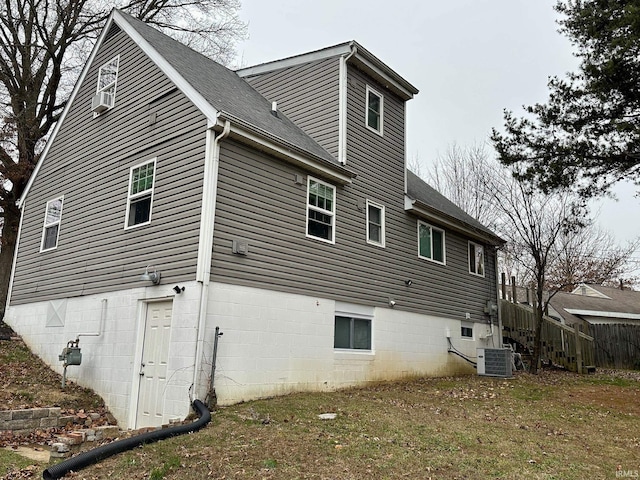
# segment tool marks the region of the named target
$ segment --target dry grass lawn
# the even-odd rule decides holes
[[[329,393],[307,393],[251,402],[219,409],[208,426],[198,433],[153,444],[113,457],[68,477],[87,480],[104,479],[339,479],[611,479],[640,471],[640,374],[636,372],[600,372],[594,375],[582,376],[561,372],[544,372],[537,376],[521,374],[510,380],[472,376],[456,378],[421,378]],[[6,474],[7,479],[40,477],[44,465],[29,469],[17,468]],[[334,420],[322,420],[317,416],[323,413],[337,413]],[[0,476],[7,462],[0,454]]]

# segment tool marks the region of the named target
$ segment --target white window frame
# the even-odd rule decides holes
[[[336,201],[337,191],[335,186],[326,182],[310,176],[307,176],[307,189],[305,205],[306,203],[306,237],[327,243],[335,244],[336,216]],[[329,239],[313,235],[309,233],[309,214],[310,210],[316,211],[331,217],[331,238]],[[311,186],[311,182],[313,182],[331,188],[333,192],[332,204],[333,210],[331,211],[309,204],[309,198]]]
[[[418,258],[426,260],[442,265],[446,265],[446,234],[444,229],[437,227],[422,221],[418,219],[417,224],[417,236]],[[427,257],[421,255],[420,250],[420,227],[423,226],[429,228],[432,232],[435,230],[441,232],[442,236],[442,254],[443,258],[442,261]],[[433,256],[434,249],[433,248],[433,235],[430,235],[431,243],[431,255]]]
[[[335,306],[333,327],[334,343],[334,351],[339,357],[343,355],[345,359],[350,358],[354,355],[358,355],[360,359],[364,359],[373,360],[375,353],[374,316],[375,308],[367,306],[345,303],[337,301]],[[335,347],[335,321],[336,317],[344,317],[357,320],[369,321],[370,349],[352,348]],[[350,332],[350,344],[353,344],[353,326],[354,322],[352,320]]]
[[[385,206],[371,201],[367,199],[366,202],[366,237],[367,243],[383,248],[385,247]],[[370,238],[370,222],[369,211],[370,207],[377,208],[380,212],[380,218],[381,222],[380,227],[380,241],[376,241]]]
[[[124,221],[124,229],[126,230],[150,224],[152,219],[153,202],[154,198],[156,182],[157,164],[157,156],[151,159],[137,164],[130,168],[127,196],[127,202],[126,213]],[[132,188],[133,174],[135,169],[140,168],[149,164],[153,164],[154,168],[153,172],[152,187],[146,190],[132,194]],[[129,225],[129,218],[132,200],[133,201],[148,195],[150,196],[149,217],[148,221],[136,224]]]
[[[44,252],[53,250],[57,249],[59,238],[61,223],[62,215],[64,204],[64,195],[48,200],[46,203],[44,218],[40,252]],[[48,217],[49,207],[51,203],[56,201],[60,201],[61,203],[58,219],[52,222],[48,222]],[[51,228],[57,226],[57,229],[55,245],[51,247],[45,248],[45,242],[47,229]]]
[[[480,244],[474,242],[468,241],[468,253],[469,273],[473,275],[485,278],[485,265],[484,246]],[[477,272],[478,268],[478,264],[476,256],[474,254],[473,260],[474,267],[475,271],[471,270],[472,252],[472,246],[475,254],[479,248],[481,252],[481,258],[482,262],[481,269],[481,273]]]
[[[472,322],[461,322],[461,339],[463,340],[467,340],[471,341],[475,339],[474,334],[475,334],[474,330],[474,323]],[[470,329],[471,331],[471,335],[469,336],[463,335],[463,329]]]
[[[100,113],[94,113],[94,117],[98,116],[111,109],[115,107],[115,103],[117,88],[117,81],[119,70],[119,61],[120,57],[121,56],[117,55],[101,66],[98,72],[98,79],[96,89],[96,95],[102,92],[106,92],[109,90],[113,90],[110,94],[111,98],[110,105],[104,112]],[[100,86],[101,82],[101,78],[103,74],[103,70],[115,62],[115,77],[113,81],[106,85]]]
[[[384,96],[374,89],[368,85],[366,87],[365,119],[365,126],[370,130],[378,134],[378,135],[383,136],[384,122]],[[380,102],[380,106],[378,114],[379,116],[379,129],[375,129],[369,125],[369,104],[370,94],[373,94],[379,98]]]

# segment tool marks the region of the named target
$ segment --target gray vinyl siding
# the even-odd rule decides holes
[[[205,145],[206,119],[185,96],[181,94],[148,57],[121,32],[107,40],[89,70],[52,145],[26,200],[11,301],[14,305],[44,300],[97,293],[151,285],[139,279],[147,265],[154,264],[162,273],[163,283],[194,280],[197,258]],[[124,230],[130,167],[157,157],[151,224]],[[91,110],[91,99],[96,91],[98,68],[119,53],[120,57],[115,108],[94,119]],[[64,202],[57,249],[40,253],[40,248],[46,201],[64,194]],[[157,121],[151,125],[149,118],[154,111]]]
[[[494,271],[492,265],[487,261],[487,279],[468,274],[467,239],[452,232],[447,232],[447,266],[442,266],[418,259],[416,218],[399,209],[397,202],[387,204],[387,247],[383,249],[366,243],[364,196],[353,186],[337,187],[336,217],[336,244],[332,245],[306,237],[306,202],[307,186],[294,183],[295,175],[308,175],[303,171],[237,143],[222,141],[211,279],[215,281],[335,299],[340,301],[385,307],[390,296],[397,302],[396,309],[463,319],[466,312],[472,313],[472,320],[483,320],[482,306],[491,298],[490,279]],[[249,251],[247,256],[234,255],[231,248],[234,239],[248,241]],[[407,288],[403,282],[411,278],[414,284]],[[446,275],[449,285],[438,279]],[[455,289],[466,294],[453,295]]]
[[[473,321],[486,321],[483,309],[488,300],[495,300],[496,277],[494,250],[485,245],[485,278],[469,274],[468,238],[445,228],[446,266],[418,258],[417,217],[404,211],[404,174],[405,162],[404,129],[405,106],[403,101],[356,69],[349,66],[347,166],[358,174],[351,185],[337,187],[335,246],[306,237],[307,173],[278,160],[233,142],[222,141],[211,280],[256,287],[324,297],[346,302],[386,307],[390,297],[395,300],[397,309],[464,320],[467,312]],[[386,248],[366,243],[366,199],[385,206],[386,220]],[[384,137],[365,127],[366,84],[384,95]],[[242,257],[231,253],[233,239],[248,240],[249,254]],[[305,183],[299,186],[294,180],[296,174],[305,176]],[[409,279],[414,283],[408,288],[404,282]]]
[[[277,102],[278,109],[336,158],[338,154],[339,70],[339,57],[318,61],[246,78],[249,83],[268,100]]]

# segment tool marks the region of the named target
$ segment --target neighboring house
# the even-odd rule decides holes
[[[589,324],[617,324],[640,325],[640,292],[604,286],[580,284],[570,293],[560,292],[554,295],[550,302],[550,315],[554,317],[561,317],[566,324],[571,325],[578,323],[582,325]]]
[[[550,315],[562,319],[563,323],[574,325],[578,324],[581,330],[593,336],[595,344],[595,366],[602,367],[636,369],[640,368],[640,292],[636,291],[596,285],[589,285],[581,284],[570,293],[559,293],[552,297],[550,304]]]
[[[214,385],[219,403],[224,404],[300,390],[327,390],[370,381],[414,375],[441,375],[473,371],[458,357],[448,354],[448,338],[458,350],[475,357],[475,347],[500,345],[500,331],[493,306],[497,301],[496,249],[503,241],[405,169],[405,104],[418,90],[355,41],[233,72],[121,12],[112,12],[19,204],[22,218],[6,320],[40,357],[60,371],[59,354],[69,341],[79,337],[83,364],[69,367],[68,376],[99,393],[122,426],[131,428],[164,423],[187,415],[191,396],[204,399],[210,384],[215,328],[220,326]]]

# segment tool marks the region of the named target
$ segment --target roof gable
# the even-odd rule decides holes
[[[27,185],[17,204],[21,208],[38,174],[50,148],[78,92],[97,53],[105,41],[120,31],[124,31],[165,74],[203,113],[209,121],[210,127],[220,124],[221,130],[224,119],[235,121],[243,130],[252,132],[251,143],[257,145],[256,138],[266,139],[269,145],[276,145],[272,152],[283,152],[283,156],[291,156],[298,164],[305,165],[338,181],[349,182],[355,175],[342,165],[329,153],[282,113],[271,114],[271,103],[234,72],[144,23],[114,8],[90,54],[61,115],[53,130]]]
[[[404,100],[410,100],[419,90],[378,58],[355,41],[350,41],[322,49],[269,62],[237,70],[238,75],[244,78],[265,73],[324,59],[341,56],[346,58],[358,68],[363,71]]]
[[[256,130],[265,132],[318,158],[341,167],[337,160],[283,114],[273,115],[271,111],[271,103],[234,72],[155,29],[143,22],[116,10],[115,19],[131,35],[131,30],[125,27],[130,26],[149,46],[141,45],[147,54],[150,48],[176,72],[169,77],[177,83],[184,82],[200,96],[195,102],[198,107],[208,109],[204,113],[214,122],[217,115],[222,112],[233,118],[253,126]]]

